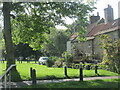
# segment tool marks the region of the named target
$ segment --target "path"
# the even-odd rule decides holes
[[[73,81],[79,81],[79,78],[74,78],[76,79],[65,79],[51,80],[37,80],[37,84],[50,83],[56,83],[60,82]],[[11,84],[13,89],[14,88],[18,88],[28,85],[32,85],[32,82],[30,81],[25,81],[21,82],[12,82]],[[106,76],[104,77],[87,77],[83,79],[84,81],[89,80],[103,79],[109,79],[118,78],[118,76]],[[0,88],[3,86],[1,84],[3,83],[0,83]]]

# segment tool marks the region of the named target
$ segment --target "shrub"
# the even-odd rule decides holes
[[[90,70],[91,69],[91,65],[87,65],[86,68],[86,70]]]
[[[47,67],[52,67],[52,66],[54,63],[51,59],[47,59],[46,64]]]
[[[110,70],[108,65],[103,64],[99,64],[98,67],[100,69],[106,70]]]
[[[59,58],[58,59],[56,62],[55,60],[54,67],[63,67],[64,58]]]
[[[62,67],[62,62],[60,61],[55,61],[54,67],[58,67],[58,68]]]
[[[65,62],[70,63],[74,62],[73,61],[73,55],[67,52],[64,52],[62,55],[63,59],[64,57]]]
[[[120,73],[120,69],[119,64],[120,66],[120,59],[119,61],[120,57],[120,39],[118,39],[118,40],[113,42],[110,36],[106,35],[101,35],[101,42],[102,40],[101,44],[103,49],[103,62],[101,62],[105,64],[106,62],[109,66],[109,69],[112,71],[119,73]]]
[[[46,66],[48,67],[52,67],[53,66],[55,62],[58,58],[54,56],[55,57],[50,57],[47,59]]]
[[[95,55],[88,55],[90,56],[83,54],[85,55],[80,56],[79,59],[80,57],[80,62],[85,63],[85,62],[90,63],[98,64],[96,63],[98,63],[98,60]],[[99,61],[100,61],[100,60],[99,59]]]
[[[73,68],[76,69],[78,69],[83,66],[78,64],[73,64]]]
[[[73,65],[72,68],[77,69],[79,69],[80,67],[84,68],[82,69],[91,70],[89,69],[94,70],[96,65],[98,66],[98,69],[109,70],[109,66],[104,64],[71,64]]]

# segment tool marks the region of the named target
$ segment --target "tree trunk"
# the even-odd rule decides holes
[[[10,15],[10,4],[12,3],[8,2],[4,2],[3,5],[3,9],[4,23],[4,34],[5,44],[7,56],[6,60],[7,58],[7,69],[11,64],[15,64],[15,61],[13,48],[12,37],[11,32],[11,28]]]
[[[11,27],[10,16],[11,6],[11,2],[4,2],[3,5],[3,9],[4,23],[4,37],[6,50],[7,56],[6,58],[7,62],[6,68],[10,67],[11,64],[15,64],[15,60],[14,53],[13,45],[11,31]],[[17,67],[13,68],[12,73],[12,81],[16,81],[17,80],[21,81],[21,79],[18,72],[17,72],[16,68]]]

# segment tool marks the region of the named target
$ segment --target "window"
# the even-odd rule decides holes
[[[89,44],[88,47],[91,48],[91,44]]]

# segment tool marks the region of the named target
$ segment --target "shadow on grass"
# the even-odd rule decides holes
[[[52,75],[48,76],[50,75],[46,75],[46,79],[49,80],[57,79],[58,78],[54,75]]]
[[[116,88],[118,88],[118,81],[120,81],[120,80],[116,79],[111,79],[113,80],[107,79],[109,80],[93,80],[80,82],[76,81],[72,82],[74,81],[70,82],[72,81],[69,82],[55,83],[42,84],[29,86],[25,88],[55,88],[53,89],[58,88],[56,89],[61,88],[113,88],[113,90]]]
[[[11,72],[11,80],[14,82],[21,82],[22,80],[20,74],[17,70],[16,68],[13,68]]]

